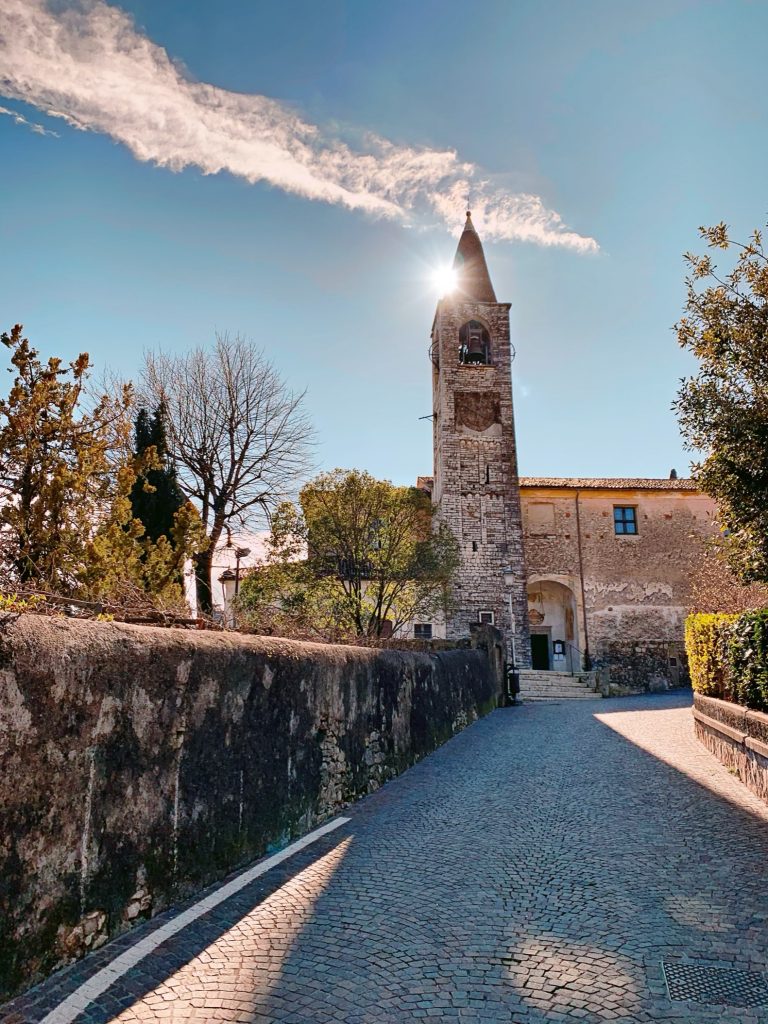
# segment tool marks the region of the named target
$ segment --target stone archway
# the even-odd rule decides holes
[[[567,583],[557,579],[537,577],[529,581],[527,588],[533,664],[534,669],[573,672],[579,672],[582,667],[582,646],[580,640],[580,617],[576,591]]]

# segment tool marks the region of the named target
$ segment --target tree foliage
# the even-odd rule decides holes
[[[64,593],[75,590],[82,567],[84,547],[108,498],[112,479],[111,449],[115,426],[124,422],[130,396],[125,392],[116,401],[103,396],[90,411],[83,409],[84,388],[90,363],[86,353],[67,365],[54,356],[44,362],[17,325],[8,333],[3,333],[0,340],[10,351],[14,379],[7,397],[0,400],[0,479],[3,491],[0,507],[0,525],[6,565],[18,583],[52,587]]]
[[[417,488],[399,487],[360,471],[337,470],[318,476],[300,491],[299,507],[284,502],[273,518],[268,564],[247,576],[240,590],[240,609],[249,617],[252,626],[286,633],[321,637],[328,640],[379,638],[417,617],[431,617],[446,604],[448,588],[459,563],[459,548],[453,535],[445,526],[434,523],[434,507],[427,496]]]
[[[302,408],[303,394],[292,393],[262,353],[246,340],[219,335],[212,350],[199,348],[179,357],[156,352],[146,355],[144,390],[152,405],[164,404],[168,412],[169,446],[181,487],[198,508],[208,542],[195,558],[198,604],[203,610],[211,609],[213,553],[224,531],[232,527],[247,527],[263,516],[269,517],[281,502],[291,496],[307,469],[312,432]]]
[[[187,502],[178,481],[176,472],[169,455],[166,424],[167,414],[165,406],[161,401],[151,416],[146,408],[140,408],[136,416],[134,430],[134,455],[136,460],[141,460],[151,453],[151,461],[147,469],[138,475],[131,488],[130,501],[132,517],[143,524],[146,537],[156,543],[161,537],[172,538],[175,526],[175,517]]]
[[[187,503],[177,511],[167,536],[146,537],[144,525],[132,513],[131,496],[139,479],[145,480],[161,467],[154,445],[137,455],[127,455],[132,397],[129,386],[90,402],[85,392],[90,362],[87,353],[66,365],[53,356],[44,362],[17,325],[0,339],[11,352],[11,372],[14,378],[7,397],[0,399],[0,536],[6,587],[51,591],[59,596],[96,599],[122,603],[181,608],[184,600],[179,578],[183,558],[200,547],[201,529],[195,509]]]
[[[699,230],[710,249],[725,250],[736,257],[727,273],[719,272],[710,255],[686,254],[689,271],[685,314],[676,326],[679,344],[694,355],[700,364],[696,375],[682,381],[675,405],[688,447],[701,453],[701,459],[693,467],[693,475],[703,490],[717,500],[728,564],[741,582],[768,582],[768,356],[768,259],[759,230],[745,244],[731,240],[725,223]]]
[[[191,503],[185,501],[174,514],[168,531],[154,539],[146,533],[143,522],[133,516],[131,499],[140,480],[145,479],[157,465],[153,447],[118,469],[115,476],[115,487],[102,520],[86,542],[80,579],[79,595],[91,599],[110,602],[136,609],[146,607],[184,613],[186,605],[183,589],[184,561],[205,545],[205,536],[197,511]]]

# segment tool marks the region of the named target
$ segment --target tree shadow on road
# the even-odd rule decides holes
[[[543,1024],[573,1015],[590,1024],[606,1021],[668,1021],[684,1014],[697,1021],[724,1020],[724,1009],[668,1002],[660,961],[682,958],[749,969],[768,967],[768,816],[687,732],[689,694],[517,708],[494,712],[351,811],[351,822],[264,876],[159,948],[85,1012],[81,1021],[198,1020],[368,1023],[437,1018]],[[132,932],[74,968],[55,1001],[140,936]],[[730,1009],[727,1020],[768,1020]],[[38,989],[50,1007],[52,985]]]

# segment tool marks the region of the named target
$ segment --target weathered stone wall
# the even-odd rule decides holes
[[[659,692],[690,685],[690,679],[684,642],[646,640],[642,641],[619,641],[615,643],[605,642],[601,644],[593,661],[599,687],[604,696],[626,696],[646,692]]]
[[[695,693],[693,710],[696,736],[709,751],[723,764],[736,773],[744,784],[764,801],[768,802],[768,715],[757,711],[753,711],[725,701]]]
[[[684,623],[690,601],[690,571],[715,526],[714,502],[694,489],[689,481],[662,481],[654,488],[605,487],[548,486],[521,481],[526,561],[530,581],[554,580],[571,591],[578,630],[578,647],[583,651],[588,640],[593,666],[602,670],[620,692],[637,692],[653,685],[679,686],[687,681],[683,643]],[[638,533],[632,537],[614,534],[613,506],[630,506],[636,508]],[[530,609],[534,622],[538,617],[534,601]],[[579,554],[579,531],[581,536],[581,558]]]
[[[0,625],[0,997],[8,995],[184,895],[202,887],[372,790],[428,753],[466,724],[495,707],[502,683],[497,633],[492,658],[479,649],[429,654],[316,645],[271,639],[24,616]]]
[[[509,304],[469,301],[453,296],[439,302],[432,333],[434,440],[433,500],[438,504],[440,519],[448,525],[461,544],[461,565],[454,588],[454,609],[446,624],[447,638],[467,637],[471,623],[477,623],[480,611],[493,611],[496,624],[511,636],[510,595],[518,664],[531,665],[527,617],[526,582],[512,393]],[[458,357],[460,327],[473,318],[486,326],[490,336],[490,365],[461,364]],[[510,589],[504,582],[504,568],[511,568],[514,579]]]

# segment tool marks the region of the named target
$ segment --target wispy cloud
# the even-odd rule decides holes
[[[8,116],[12,118],[15,124],[29,128],[33,133],[45,136],[59,137],[58,133],[48,129],[39,123],[31,122],[17,111],[12,110],[0,105],[0,115]]]
[[[473,220],[487,238],[519,240],[591,253],[599,248],[595,240],[568,229],[558,213],[548,208],[537,195],[511,193],[492,186],[477,166],[460,160],[455,151],[397,145],[369,134],[354,148],[333,133],[311,124],[286,105],[263,96],[235,93],[191,79],[164,50],[138,31],[127,13],[100,0],[83,0],[51,6],[43,0],[0,0],[0,92],[64,119],[75,128],[101,132],[126,145],[137,159],[177,171],[193,165],[208,175],[225,171],[251,182],[261,181],[305,197],[415,224],[443,221],[454,229],[460,222],[468,191],[472,196]]]

